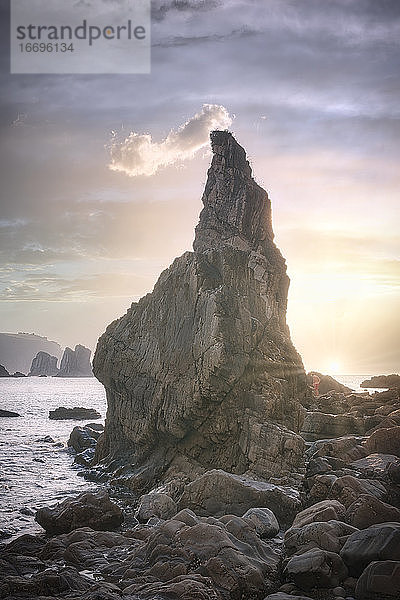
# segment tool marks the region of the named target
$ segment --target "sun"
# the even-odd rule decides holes
[[[338,375],[341,371],[341,365],[339,361],[337,360],[332,360],[327,363],[328,373],[331,375]]]

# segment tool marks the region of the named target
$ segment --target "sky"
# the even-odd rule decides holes
[[[9,18],[8,1],[0,0],[1,33],[0,92],[1,211],[0,216],[0,332],[37,332],[70,347],[80,342],[92,348],[109,322],[122,315],[132,303],[151,290],[161,271],[192,245],[210,158],[209,129],[230,129],[247,152],[256,181],[267,190],[272,202],[275,241],[286,259],[290,278],[288,317],[292,338],[307,368],[333,374],[371,374],[400,372],[399,272],[400,46],[400,2],[391,0],[152,0],[152,73],[133,75],[10,75],[8,54]],[[94,6],[119,0],[91,0]]]

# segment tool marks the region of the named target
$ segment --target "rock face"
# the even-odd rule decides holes
[[[287,293],[289,281],[284,260],[273,241],[270,202],[266,192],[255,183],[244,151],[229,132],[216,131],[211,134],[213,157],[203,197],[203,204],[192,252],[186,252],[162,273],[152,292],[133,304],[125,316],[113,322],[99,340],[94,359],[94,373],[107,389],[108,409],[105,433],[97,448],[97,460],[123,458],[123,462],[133,464],[143,491],[169,469],[169,474],[183,471],[191,476],[215,468],[238,474],[281,477],[302,466],[303,441],[292,431],[300,431],[304,410],[300,403],[310,395],[301,359],[291,342],[286,320]]]
[[[58,358],[40,350],[34,358],[30,369],[29,376],[54,376],[58,374],[57,362]]]
[[[89,377],[93,376],[92,368],[90,362],[90,357],[91,353],[90,349],[78,344],[73,351],[69,346],[65,348],[63,356],[61,360],[58,376],[61,377]]]

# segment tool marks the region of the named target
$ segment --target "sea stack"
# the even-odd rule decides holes
[[[39,351],[33,360],[29,374],[29,376],[54,376],[58,374],[58,370],[57,366],[58,358],[45,352]]]
[[[215,131],[210,135],[213,156],[202,200],[204,205],[196,231],[193,252],[186,252],[161,274],[152,292],[133,304],[124,316],[110,324],[99,340],[94,359],[94,374],[106,387],[108,404],[105,432],[97,447],[97,461],[110,462],[115,459],[131,469],[130,486],[145,491],[160,482],[183,476],[192,479],[211,469],[219,469],[234,474],[266,480],[272,477],[285,483],[294,471],[302,470],[304,442],[297,433],[301,430],[305,404],[310,395],[301,358],[292,344],[286,321],[287,295],[289,282],[284,259],[274,243],[270,201],[266,192],[255,182],[244,150],[228,131]]]
[[[69,346],[65,348],[63,356],[61,360],[59,372],[57,376],[62,377],[89,377],[93,376],[92,368],[90,362],[90,357],[91,353],[90,349],[78,344],[73,351]]]

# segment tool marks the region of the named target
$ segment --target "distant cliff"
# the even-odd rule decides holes
[[[62,348],[57,342],[51,341],[44,337],[33,334],[25,333],[0,333],[0,363],[11,373],[18,371],[24,373],[28,373],[31,367],[32,361],[37,354],[42,351],[61,359],[62,352]]]
[[[53,376],[57,375],[59,371],[57,367],[57,363],[58,361],[57,357],[51,355],[45,352],[41,351],[35,356],[32,362],[31,368],[28,376]]]
[[[57,375],[59,377],[89,377],[93,376],[92,368],[90,362],[91,350],[79,344],[75,345],[75,351],[68,347],[65,348],[61,362],[59,371]]]

